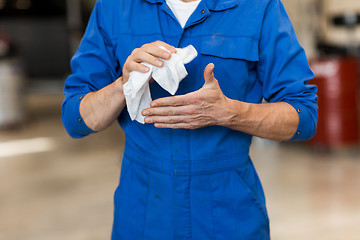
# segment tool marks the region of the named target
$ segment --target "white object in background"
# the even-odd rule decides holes
[[[147,63],[142,63],[151,69],[146,73],[134,71],[130,72],[128,82],[124,84],[124,93],[129,114],[132,120],[136,120],[141,123],[144,123],[144,116],[141,114],[142,110],[149,107],[152,100],[150,92],[149,81],[152,78],[164,89],[174,96],[178,88],[180,81],[185,78],[188,74],[184,65],[192,61],[197,55],[196,49],[191,44],[183,49],[177,48],[177,52],[171,54],[171,58],[168,60],[161,59],[164,63],[163,67],[159,68]],[[159,48],[166,50],[163,46]]]
[[[319,23],[320,21],[317,6],[319,0],[282,0],[283,3],[294,27],[297,37],[301,45],[304,49],[309,60],[315,58],[318,54],[316,46],[319,30]]]
[[[333,18],[337,16],[358,15],[360,14],[360,0],[321,0],[321,6],[322,6],[320,14],[320,30],[318,33],[320,40],[325,43],[339,47],[349,47],[349,44],[355,44],[355,46],[360,46],[360,25],[358,24],[353,28],[355,29],[350,29],[345,26],[335,26],[332,21]]]
[[[24,100],[22,95],[23,83],[23,73],[21,65],[17,59],[0,59],[0,127],[5,127],[16,125],[20,123],[24,120]]]

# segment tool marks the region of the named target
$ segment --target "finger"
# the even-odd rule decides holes
[[[179,129],[194,129],[196,128],[191,125],[186,123],[167,124],[163,123],[156,123],[153,125],[157,128],[162,128]]]
[[[136,71],[145,73],[149,71],[150,69],[150,68],[140,63],[134,62],[136,61],[130,61],[126,66],[126,68],[127,72]]]
[[[153,43],[155,44],[159,47],[162,46],[164,47],[172,53],[176,53],[177,52],[175,47],[172,46],[162,41],[157,41]]]
[[[166,116],[185,115],[191,115],[198,114],[198,112],[195,107],[196,106],[187,105],[186,106],[166,107],[160,107],[144,109],[142,112],[142,115],[145,116]]]
[[[169,97],[161,98],[155,100],[151,102],[150,106],[152,107],[156,107],[175,106],[181,106],[188,105],[196,103],[190,94],[185,94],[187,95],[181,95]]]
[[[217,80],[215,78],[214,75],[213,71],[214,67],[215,67],[213,63],[209,63],[206,67],[204,71],[204,74],[205,84],[208,84],[213,82]]]
[[[150,116],[152,117],[147,117],[144,119],[145,123],[164,123],[169,124],[184,123],[186,118],[187,117],[181,116]]]
[[[158,58],[152,55],[145,51],[138,51],[137,53],[132,56],[131,60],[137,62],[137,63],[144,62],[145,62],[157,67],[162,67],[163,65],[163,61],[162,61]]]
[[[160,48],[159,46],[153,44],[151,45],[147,45],[141,48],[144,50],[144,51],[151,55],[155,57],[160,58],[167,60],[171,58],[171,53],[165,50]]]

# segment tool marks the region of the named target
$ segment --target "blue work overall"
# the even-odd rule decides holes
[[[86,126],[79,112],[80,102],[87,93],[99,90],[115,81],[122,73],[122,68],[127,58],[135,48],[157,40],[163,41],[175,47],[184,47],[192,43],[200,55],[185,67],[189,74],[180,84],[177,95],[184,94],[200,89],[204,83],[203,73],[206,65],[212,62],[215,66],[214,73],[224,94],[231,99],[253,103],[261,103],[264,99],[268,102],[286,102],[295,108],[299,117],[298,128],[292,139],[308,139],[314,134],[317,120],[317,106],[316,87],[307,84],[313,77],[304,52],[298,42],[291,24],[280,0],[202,0],[183,29],[164,0],[99,0],[96,5],[91,16],[88,27],[79,48],[71,61],[72,73],[65,82],[65,98],[62,109],[64,126],[72,137],[79,138],[94,132]],[[213,126],[194,130],[180,129],[156,129],[153,124],[142,124],[130,120],[126,107],[117,118],[126,135],[126,141],[119,186],[116,191],[114,201],[115,207],[112,240],[154,239],[159,240],[179,239],[210,240],[257,240],[270,239],[268,218],[263,190],[249,155],[252,136],[225,127]],[[154,81],[150,86],[152,99],[170,96]]]

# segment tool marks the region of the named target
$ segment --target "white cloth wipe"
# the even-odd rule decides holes
[[[197,55],[196,49],[191,45],[181,49],[177,48],[177,52],[171,54],[171,58],[168,60],[161,59],[164,63],[163,67],[159,68],[144,62],[140,63],[147,66],[151,69],[145,73],[134,71],[130,72],[128,82],[124,84],[123,89],[126,100],[127,108],[129,114],[132,120],[136,120],[141,123],[144,123],[144,117],[141,113],[144,108],[149,108],[152,100],[150,92],[149,81],[152,78],[164,89],[172,95],[175,94],[179,86],[180,81],[186,77],[188,73],[187,72],[184,65],[192,61]],[[167,48],[159,47],[165,50]]]

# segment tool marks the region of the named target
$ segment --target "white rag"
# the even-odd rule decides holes
[[[141,123],[144,123],[144,117],[141,113],[145,108],[149,108],[152,100],[150,92],[149,81],[152,78],[164,89],[172,95],[175,94],[179,86],[180,81],[185,78],[188,74],[184,65],[192,61],[197,55],[196,49],[191,45],[181,49],[177,48],[177,52],[171,54],[171,58],[168,60],[161,59],[165,64],[160,68],[144,62],[140,63],[147,66],[151,69],[145,73],[134,71],[130,72],[128,82],[124,84],[123,89],[126,100],[127,108],[129,114],[132,120],[136,120]],[[167,51],[168,51],[165,47],[159,47]]]

